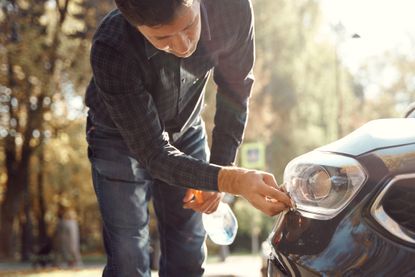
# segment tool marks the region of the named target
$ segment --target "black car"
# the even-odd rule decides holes
[[[344,138],[294,159],[287,166],[284,173],[284,186],[298,207],[278,216],[268,240],[271,249],[267,265],[267,276],[415,276],[415,117],[415,105],[406,112],[406,118],[383,119],[371,121]]]

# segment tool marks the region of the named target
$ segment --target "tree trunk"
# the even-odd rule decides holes
[[[38,157],[39,169],[37,177],[38,202],[39,206],[38,225],[38,235],[39,233],[38,242],[40,246],[41,246],[47,243],[48,239],[47,229],[47,225],[45,219],[46,209],[46,205],[44,197],[44,187],[43,180],[44,182],[43,174],[44,162],[45,164],[44,155],[44,151],[43,142],[41,142],[41,144],[39,148],[39,153]]]
[[[22,187],[21,183],[21,179],[16,176],[12,174],[8,174],[8,181],[7,188],[4,200],[2,204],[1,212],[0,247],[0,256],[4,259],[9,259],[14,258],[16,242],[16,231],[13,227],[15,222],[15,218],[19,211],[21,200],[20,186]]]
[[[15,251],[15,231],[13,227],[15,216],[18,212],[20,207],[20,202],[22,186],[21,178],[19,178],[16,150],[15,138],[9,134],[5,140],[5,145],[4,149],[5,153],[5,164],[7,175],[6,190],[1,207],[0,234],[1,239],[0,242],[0,257],[5,258],[13,258]],[[7,56],[8,76],[8,86],[10,89],[14,89],[16,82],[14,77],[12,56],[9,52]],[[10,118],[15,118],[14,110],[10,100],[8,104]]]
[[[24,216],[21,223],[21,242],[22,240],[21,247],[21,261],[24,262],[30,261],[31,254],[33,253],[32,248],[33,250],[33,226],[31,217],[30,212],[30,208],[25,207]]]
[[[33,243],[33,228],[31,212],[31,198],[29,186],[26,182],[23,195],[24,215],[22,218],[21,226],[22,226],[21,230],[22,234],[21,255],[21,261],[29,261],[32,253]]]
[[[28,185],[29,177],[29,161],[31,152],[30,149],[23,149],[21,159],[19,163],[19,167],[11,166],[8,170],[8,176],[7,187],[4,200],[2,204],[1,212],[0,249],[1,256],[4,258],[13,258],[16,250],[16,231],[13,226],[18,215],[22,204],[23,193]]]
[[[15,230],[13,230],[15,215],[19,213],[22,192],[24,187],[22,181],[21,175],[19,173],[16,155],[16,145],[12,136],[8,136],[5,141],[5,157],[6,155],[5,163],[7,175],[6,190],[1,207],[0,236],[0,257],[8,259],[13,258],[15,251]]]

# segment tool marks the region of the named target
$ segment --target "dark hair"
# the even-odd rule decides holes
[[[126,19],[134,26],[144,25],[149,26],[153,26],[162,25],[168,23],[172,21],[178,8],[182,5],[189,5],[191,2],[191,0],[115,0],[116,5]]]

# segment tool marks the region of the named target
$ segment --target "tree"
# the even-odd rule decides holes
[[[42,0],[6,0],[1,3],[2,12],[0,17],[1,31],[0,40],[2,45],[0,54],[1,68],[0,106],[3,112],[0,118],[0,128],[1,140],[7,177],[3,199],[1,206],[0,253],[6,257],[14,257],[17,235],[16,224],[22,204],[25,208],[21,218],[23,231],[22,247],[22,258],[27,260],[32,243],[32,221],[30,184],[31,184],[30,168],[32,160],[37,153],[40,167],[37,179],[39,194],[42,198],[43,184],[42,166],[43,160],[44,143],[61,129],[70,124],[71,120],[67,117],[70,112],[73,93],[76,89],[85,88],[88,74],[88,49],[90,38],[101,10],[93,8],[97,1],[65,0],[48,1]],[[45,213],[45,201],[40,199],[40,213]],[[41,214],[39,226],[45,225]]]
[[[362,110],[361,116],[367,119],[375,119],[389,117],[401,117],[407,106],[411,103],[415,101],[415,85],[414,87],[415,58],[410,50],[408,53],[386,51],[388,52],[382,54],[381,58],[375,57],[367,61],[360,69],[355,81],[363,87]]]

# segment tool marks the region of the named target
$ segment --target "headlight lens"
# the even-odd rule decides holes
[[[287,190],[290,194],[296,204],[298,210],[305,216],[321,219],[330,219],[337,215],[353,198],[366,180],[367,176],[362,166],[355,159],[340,155],[316,151],[314,151],[298,157],[290,162],[287,166],[284,173],[284,182]]]

